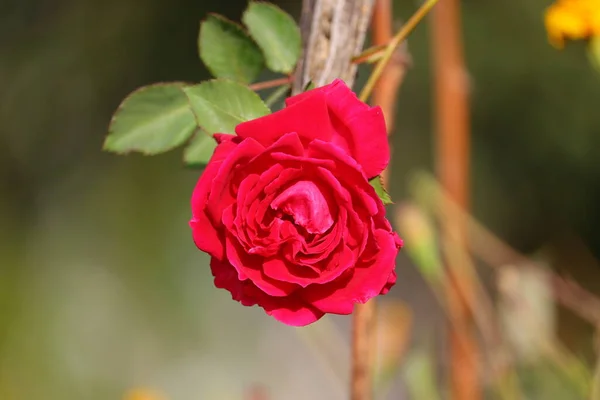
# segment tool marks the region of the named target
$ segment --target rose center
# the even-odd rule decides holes
[[[293,219],[296,224],[302,227],[309,233],[313,234],[326,232],[333,224],[333,219],[327,199],[318,186],[313,181],[298,181],[277,196],[271,204],[272,208],[288,215]]]

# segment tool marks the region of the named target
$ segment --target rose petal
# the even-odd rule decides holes
[[[364,303],[379,294],[386,284],[391,273],[395,267],[395,260],[398,250],[393,235],[383,230],[374,231],[374,237],[379,247],[377,257],[371,265],[358,265],[336,280],[324,285],[312,285],[299,292],[305,300],[324,312],[340,314],[348,314],[352,312],[355,303]]]
[[[296,156],[280,152],[276,152],[272,154],[273,159],[279,162],[285,162],[287,166],[287,164],[295,165],[312,166],[318,166],[323,167],[329,169],[335,169],[335,163],[331,160],[312,158],[305,156]]]
[[[324,313],[307,303],[300,297],[295,295],[287,297],[279,298],[264,295],[258,296],[258,300],[257,304],[264,309],[267,314],[273,317],[277,320],[288,325],[300,327],[313,323],[323,317]]]
[[[329,110],[331,122],[335,133],[330,139],[320,137],[319,139],[332,142],[342,148],[358,161],[367,176],[371,178],[380,174],[388,165],[390,158],[390,152],[385,121],[382,111],[379,107],[370,107],[358,99],[356,95],[342,80],[336,79],[330,84],[286,99],[286,106],[290,107],[304,102],[310,104],[317,95],[325,95],[326,102]]]
[[[329,258],[321,263],[317,266],[309,266],[293,263],[288,260],[284,260],[272,257],[264,262],[263,267],[264,273],[268,276],[279,281],[294,283],[299,285],[304,288],[313,285],[325,284],[334,280],[344,273],[348,269],[354,266],[356,258],[353,251],[341,243],[335,251],[331,253]]]
[[[250,283],[249,281],[241,281],[238,279],[237,272],[231,264],[227,260],[222,261],[212,257],[210,264],[211,271],[214,277],[214,281],[215,287],[228,290],[232,295],[232,299],[240,302],[246,306],[251,306],[257,304],[257,299],[252,296],[254,290],[248,290]]]
[[[266,300],[259,304],[265,311],[269,315],[281,322],[291,326],[300,327],[308,325],[315,322],[324,316],[324,313],[299,299],[293,298],[283,298],[283,301],[274,300],[270,301]]]
[[[222,261],[212,258],[210,265],[216,287],[228,290],[232,294],[232,299],[237,301],[246,306],[258,305],[264,309],[267,314],[286,324],[293,326],[304,326],[314,322],[321,318],[325,314],[306,303],[299,296],[294,296],[280,298],[272,297],[263,292],[249,281],[240,281],[237,277],[237,273],[232,265],[226,261]]]
[[[321,86],[302,93],[297,94],[297,95],[286,98],[285,103],[287,107],[288,107],[302,101],[306,100],[311,97],[318,93],[327,93],[332,89],[338,86],[347,86],[343,80],[339,79],[334,79],[330,84]]]
[[[191,200],[192,218],[189,224],[192,230],[193,240],[198,248],[214,257],[222,259],[224,254],[223,236],[221,232],[215,228],[212,221],[208,217],[206,213],[206,207],[210,190],[214,177],[217,173],[220,167],[222,162],[218,161],[209,163],[201,175],[194,189]]]
[[[230,230],[234,230],[243,247],[247,250],[251,247],[252,239],[251,230],[249,226],[248,221],[244,218],[245,212],[248,206],[248,202],[252,203],[253,197],[255,197],[254,192],[260,181],[260,176],[256,174],[250,174],[242,180],[238,188],[237,197],[236,202],[227,207],[223,212],[222,222]]]
[[[302,141],[307,143],[317,138],[324,140],[329,140],[333,134],[333,130],[329,116],[325,95],[316,93],[313,97],[310,102],[302,102],[265,116],[239,124],[236,128],[236,133],[243,138],[253,138],[265,146],[269,146],[277,141],[281,136],[292,132],[296,132]]]
[[[272,296],[279,297],[288,296],[298,289],[298,285],[282,281],[277,281],[265,275],[261,268],[264,261],[263,257],[249,254],[244,252],[236,238],[229,231],[226,236],[226,255],[229,261],[238,273],[238,279],[243,281],[247,279],[253,282],[256,286],[267,294]]]
[[[273,156],[280,153],[287,154],[293,157],[298,156],[304,156],[305,150],[300,138],[297,133],[291,132],[278,136],[276,141],[267,146],[264,151],[252,160],[247,167],[248,171],[256,172],[263,171],[267,167],[277,162],[277,159]]]
[[[223,209],[235,200],[235,193],[232,193],[231,183],[233,175],[237,166],[246,164],[259,153],[264,150],[264,147],[254,140],[250,139],[241,141],[227,156],[222,162],[218,172],[213,178],[206,207],[208,215],[215,222],[220,221]]]
[[[239,144],[241,140],[241,138],[235,135],[229,134],[220,133],[217,133],[213,134],[213,137],[219,145],[223,144],[224,143],[230,142],[233,144]]]
[[[194,242],[199,249],[216,258],[223,259],[224,255],[224,246],[222,240],[224,236],[221,232],[215,229],[212,224],[204,214],[191,220],[189,224],[192,230],[192,234]]]
[[[355,266],[356,262],[356,257],[353,251],[344,244],[340,244],[333,254],[333,251],[330,257],[323,262],[322,271],[319,277],[313,281],[316,284],[325,284],[333,281],[349,269]]]
[[[276,197],[271,204],[271,208],[280,210],[293,218],[296,224],[301,226],[307,230],[311,234],[326,232],[333,224],[333,219],[330,201],[326,200],[326,196],[314,182],[306,180],[300,180],[289,187]]]
[[[337,133],[343,131],[342,126],[346,127],[349,138],[347,142],[351,153],[361,166],[365,174],[370,178],[377,176],[386,168],[390,160],[390,150],[389,146],[386,126],[382,111],[380,107],[375,107],[364,111],[353,117],[336,114],[336,118],[332,118],[332,122]],[[348,110],[344,110],[344,112],[353,112]]]
[[[325,142],[318,140],[313,140],[307,150],[307,155],[310,157],[330,159],[336,162],[336,166],[334,172],[336,180],[342,182],[342,186],[348,188],[352,188],[351,194],[357,198],[363,204],[357,204],[353,202],[353,209],[363,208],[371,215],[375,215],[379,212],[378,203],[382,203],[374,190],[369,183],[359,164],[340,148],[334,144]]]
[[[319,276],[317,272],[307,267],[303,267],[298,265],[294,265],[286,260],[278,258],[272,257],[264,261],[263,267],[264,273],[275,280],[288,282],[297,284],[303,287],[310,285]]]
[[[337,202],[348,214],[348,219],[346,223],[347,228],[346,232],[347,234],[344,238],[347,245],[353,248],[358,248],[357,254],[361,255],[366,245],[368,233],[360,216],[365,217],[369,214],[364,212],[364,207],[360,205],[356,207],[352,205],[352,198],[348,189],[344,188],[332,172],[322,168],[318,168],[317,172],[320,178],[324,180],[328,186],[332,189]]]
[[[379,294],[383,295],[387,294],[395,284],[397,280],[397,275],[395,270],[393,271],[392,271],[388,278],[388,279],[384,287]]]

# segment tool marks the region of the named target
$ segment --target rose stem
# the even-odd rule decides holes
[[[354,312],[352,345],[353,359],[351,395],[351,400],[370,400],[374,394],[372,387],[376,345],[374,332],[375,326],[376,302],[374,298],[366,303],[357,305]],[[373,104],[380,106],[385,117],[388,134],[391,134],[393,127],[393,119],[397,94],[405,72],[405,63],[396,56],[381,73],[382,78],[379,84],[376,84],[373,90]],[[375,46],[390,42],[393,33],[392,26],[393,13],[391,0],[376,0],[373,11],[372,24],[373,41]],[[384,185],[388,185],[387,178],[388,174],[385,170],[383,175]]]
[[[255,91],[259,91],[265,89],[267,89],[291,83],[292,81],[292,77],[288,76],[287,77],[261,82],[254,83],[249,85],[248,87],[253,90]]]
[[[396,104],[398,94],[408,67],[410,57],[407,46],[401,46],[394,52],[389,64],[382,70],[381,77],[376,83],[373,90],[372,103],[381,107],[386,122],[387,132],[391,137],[394,128]],[[376,4],[382,4],[377,9],[386,10],[374,14],[373,23],[373,40],[375,44],[382,43],[389,43],[393,33],[392,20],[393,22],[393,13],[391,0],[378,0]],[[389,190],[389,171],[386,167],[382,174],[383,185]],[[390,142],[390,148],[393,157],[393,147]],[[381,23],[377,22],[380,20],[384,21]]]
[[[399,31],[388,44],[383,55],[373,71],[360,94],[359,98],[363,101],[367,101],[376,83],[381,76],[385,67],[391,59],[394,53],[394,51],[406,38],[437,2],[437,0],[427,0],[411,17],[402,27]]]
[[[388,41],[380,45],[370,47],[365,50],[358,55],[353,57],[351,60],[353,64],[360,64],[365,62],[369,62],[373,63],[380,60],[387,47],[389,40]]]
[[[433,13],[432,30],[432,48],[436,115],[435,113],[437,144],[436,168],[441,184],[450,196],[462,209],[469,210],[469,176],[470,142],[467,82],[460,32],[460,0],[443,0]],[[478,346],[472,330],[473,326],[473,316],[469,306],[474,296],[473,280],[463,264],[450,264],[448,257],[446,261],[448,277],[445,283],[446,301],[455,324],[449,328],[450,366],[450,398],[454,400],[476,400],[481,398],[478,376]],[[446,242],[453,241],[455,246],[463,247],[467,246],[466,233],[466,225],[454,214],[447,214],[446,218],[441,220],[441,233]]]

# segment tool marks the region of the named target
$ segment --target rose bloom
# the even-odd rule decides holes
[[[247,306],[258,305],[274,318],[289,325],[302,326],[315,322],[326,313],[349,314],[356,303],[363,303],[379,294],[385,294],[396,281],[395,260],[402,243],[385,217],[385,207],[368,180],[379,175],[388,164],[390,155],[384,118],[379,107],[372,108],[357,99],[356,95],[339,79],[328,85],[288,98],[284,109],[269,115],[239,124],[236,128],[237,135],[215,134],[218,145],[195,187],[191,201],[193,217],[190,224],[196,246],[212,256],[210,264],[216,287],[228,290],[234,299]]]

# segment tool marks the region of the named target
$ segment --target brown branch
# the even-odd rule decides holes
[[[405,75],[408,63],[405,61],[410,59],[407,45],[405,40],[402,46],[396,49],[390,62],[383,71],[381,77],[375,85],[372,98],[373,104],[380,106],[386,121],[388,135],[391,135],[394,129],[395,115],[395,109],[397,100],[397,96]],[[393,17],[391,0],[377,0],[373,16],[373,45],[378,46],[389,43],[392,39],[393,35]],[[387,168],[382,174],[383,183],[389,190],[389,171]],[[391,150],[393,153],[393,148],[390,143]]]
[[[352,359],[351,382],[351,400],[371,400],[373,395],[372,378],[374,355],[373,331],[375,327],[375,320],[376,302],[372,299],[364,304],[357,304],[354,310],[354,314],[352,322]]]
[[[353,64],[359,64],[369,62],[374,62],[379,60],[383,55],[387,46],[387,43],[381,45],[373,46],[365,50],[358,55],[354,56],[351,60]]]
[[[469,209],[469,177],[470,141],[468,107],[468,97],[463,52],[460,34],[460,7],[459,0],[444,0],[433,10],[432,37],[432,47],[434,63],[436,106],[437,156],[437,171],[442,185],[447,191],[449,196],[463,208]],[[450,386],[451,398],[455,400],[476,400],[481,398],[478,377],[478,346],[472,331],[473,317],[467,299],[472,299],[474,290],[472,278],[464,269],[464,265],[452,265],[448,267],[447,292],[447,301],[454,319],[460,326],[458,330],[451,327],[449,332],[450,352]],[[466,236],[466,227],[463,221],[448,214],[442,221],[442,236],[457,238],[461,247],[465,244]],[[460,343],[467,343],[466,347]]]
[[[374,333],[375,327],[376,301],[373,299],[365,304],[357,305],[353,322],[353,341],[352,345],[353,355],[352,385],[351,400],[369,400],[373,397],[372,375],[374,360],[375,337]],[[398,91],[405,73],[405,64],[399,57],[394,57],[383,71],[378,82],[375,86],[372,100],[374,105],[380,106],[386,120],[388,135],[393,131],[393,119]],[[393,34],[392,20],[393,12],[391,0],[376,0],[372,20],[373,46],[387,44],[392,40]],[[388,187],[387,170],[383,173],[384,185]],[[402,57],[402,53],[395,52]]]
[[[371,15],[374,0],[303,0],[301,20],[301,27],[303,47],[303,53],[296,68],[292,94],[300,93],[311,80],[317,87],[327,84],[337,78],[342,79],[351,88],[354,82],[357,69],[356,65],[351,63],[351,58],[362,50]]]
[[[374,357],[375,339],[374,331],[375,327],[376,303],[374,298],[364,304],[360,304],[355,307],[355,315],[353,321],[352,351],[353,359],[351,395],[351,400],[371,400],[373,395],[372,378]],[[372,23],[373,41],[375,45],[387,43],[391,40],[393,34],[391,21],[392,17],[392,6],[390,0],[376,0],[373,12]],[[385,104],[377,104],[383,107],[385,119],[389,118],[394,104],[389,104],[389,101],[395,102],[395,98],[381,98],[381,91],[379,101],[384,100]]]
[[[401,28],[396,35],[394,35],[387,45],[384,51],[360,93],[359,98],[363,101],[367,101],[371,94],[371,93],[394,54],[395,51],[405,40],[418,24],[429,12],[437,2],[439,0],[426,0],[408,20]]]
[[[373,397],[372,378],[375,345],[374,338],[376,307],[375,298],[367,302],[356,306],[353,322],[352,348],[353,362],[351,396],[351,400],[369,400]],[[390,0],[376,0],[373,12],[372,23],[373,41],[375,45],[387,43],[391,40],[393,34],[391,25],[392,7]],[[389,104],[390,99],[394,103],[395,98],[383,98],[385,104],[375,103],[381,106],[386,120],[394,113],[389,110],[393,108],[393,104]],[[388,124],[388,134],[390,129]],[[380,91],[380,100],[382,100]]]
[[[317,87],[327,84],[337,78],[341,79],[352,88],[358,66],[351,63],[351,58],[362,50],[370,18],[374,0],[302,0],[301,29],[303,50],[296,69],[292,86],[292,94],[299,94],[310,81]],[[373,312],[371,308],[358,305],[353,316],[353,350],[351,398],[355,400],[369,400],[371,396],[371,351],[370,332],[373,322]]]
[[[283,77],[285,78],[280,78],[272,80],[254,83],[248,86],[251,90],[258,91],[270,88],[272,88],[291,83],[292,81],[292,77]]]

